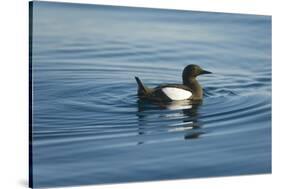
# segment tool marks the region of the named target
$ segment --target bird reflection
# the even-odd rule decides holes
[[[159,131],[163,122],[163,125],[169,123],[168,121],[181,119],[178,123],[173,123],[168,127],[167,132],[174,132],[179,131],[184,132],[183,138],[186,140],[195,139],[199,138],[204,132],[202,131],[200,122],[198,120],[198,110],[203,101],[176,101],[164,103],[163,102],[159,103],[142,100],[137,100],[138,109],[137,113],[138,123],[138,135],[143,136],[142,139],[146,138],[150,133]],[[144,144],[146,140],[138,141],[138,144]],[[156,123],[157,127],[154,126]]]

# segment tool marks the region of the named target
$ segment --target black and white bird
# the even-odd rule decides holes
[[[192,100],[202,100],[203,96],[203,90],[199,83],[196,79],[197,76],[204,74],[210,74],[211,72],[204,70],[200,67],[197,65],[192,64],[187,66],[186,66],[183,71],[182,76],[183,83],[181,84],[163,84],[158,86],[154,88],[149,88],[145,86],[144,85],[138,77],[135,77],[136,80],[138,84],[138,95],[140,99],[144,99],[149,100],[161,102],[165,101],[169,102],[169,101]]]

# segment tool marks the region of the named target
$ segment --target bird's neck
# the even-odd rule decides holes
[[[191,91],[192,89],[194,99],[202,99],[203,95],[203,91],[202,88],[199,83],[196,79],[197,78],[192,77],[194,78],[188,78],[183,81],[183,84],[191,88]]]

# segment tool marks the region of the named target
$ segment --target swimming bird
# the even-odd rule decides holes
[[[204,74],[211,74],[211,72],[204,70],[199,66],[198,65],[190,64],[184,68],[182,75],[182,79],[183,83],[181,84],[163,84],[158,86],[154,88],[149,88],[144,85],[138,77],[135,77],[136,80],[138,85],[138,95],[140,99],[144,99],[153,101],[162,102],[167,102],[183,100],[202,100],[203,96],[203,90],[201,86],[197,80],[196,79],[197,76]]]

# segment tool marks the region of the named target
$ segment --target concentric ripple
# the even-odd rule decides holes
[[[34,12],[32,72],[33,80],[32,86],[33,92],[32,112],[33,118],[32,128],[33,144],[33,173],[34,187],[46,187],[170,179],[235,175],[271,172],[271,21],[269,17],[261,16],[175,11],[107,7],[58,4],[35,2],[38,11]],[[184,101],[161,104],[150,103],[139,100],[136,94],[137,85],[133,77],[138,76],[146,86],[153,87],[163,83],[181,83],[182,69],[189,64],[197,64],[214,74],[197,77],[204,90],[204,98],[202,103],[192,103]]]
[[[211,87],[206,87],[204,90],[205,98],[202,104],[192,104],[189,102],[180,101],[162,105],[139,101],[136,94],[136,84],[132,77],[125,80],[114,80],[109,83],[105,83],[108,78],[102,74],[106,71],[99,70],[93,77],[96,82],[92,84],[88,83],[77,85],[71,84],[67,90],[67,86],[63,91],[56,91],[55,99],[60,99],[60,103],[56,100],[56,106],[52,106],[55,112],[51,117],[39,114],[37,116],[43,124],[45,122],[55,121],[56,123],[51,132],[49,126],[45,129],[39,126],[34,129],[34,137],[37,139],[59,138],[64,137],[65,140],[72,140],[76,137],[82,139],[82,137],[89,137],[93,140],[98,139],[136,137],[132,140],[138,141],[139,135],[139,130],[142,130],[142,135],[147,135],[148,141],[151,136],[157,135],[161,143],[161,136],[173,132],[181,132],[185,135],[195,131],[205,135],[214,127],[226,127],[230,121],[232,125],[252,123],[270,117],[270,113],[271,105],[269,96],[260,94],[251,94],[250,89],[244,87],[243,93],[236,92],[235,87],[233,90],[226,86],[221,85],[221,88]],[[64,76],[68,75],[69,70],[59,70]],[[116,70],[110,77],[118,76],[118,71]],[[210,76],[208,80],[217,80],[216,76]],[[92,74],[92,70],[87,72],[83,70],[83,75],[88,74]],[[66,109],[66,112],[60,111],[60,107]],[[82,79],[77,77],[77,82]],[[152,68],[148,67],[145,69],[149,70]],[[152,88],[153,84],[148,83]],[[203,129],[200,127],[206,124]],[[176,137],[174,138],[180,140],[180,138]],[[267,85],[263,83],[259,85]],[[229,125],[227,129],[231,129]],[[99,79],[102,82],[98,83]],[[221,81],[222,85],[225,82]],[[246,85],[247,81],[243,83]]]

